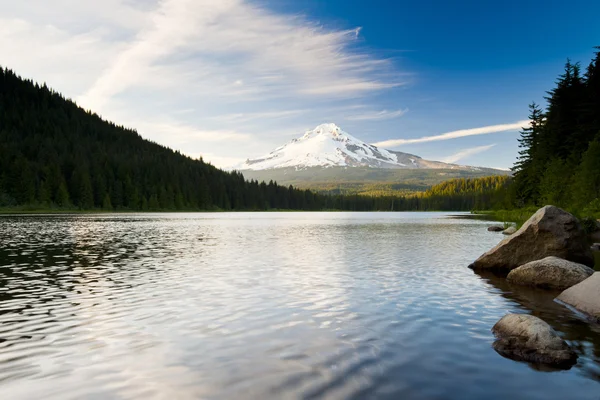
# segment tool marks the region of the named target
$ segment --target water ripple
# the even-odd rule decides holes
[[[502,238],[485,230],[485,222],[447,218],[443,213],[233,213],[229,214],[185,214],[54,216],[0,216],[0,392],[4,398],[225,399],[361,399],[370,398],[439,399],[572,398],[597,400],[600,377],[600,330],[553,300],[555,294],[509,286],[505,279],[475,275],[465,266]],[[573,370],[556,373],[541,372],[533,366],[504,359],[493,351],[490,327],[506,312],[531,312],[549,322],[577,351],[581,359]]]

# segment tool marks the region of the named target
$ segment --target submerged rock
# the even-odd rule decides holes
[[[509,282],[522,285],[551,289],[564,290],[581,282],[590,277],[594,272],[592,269],[582,264],[572,262],[556,257],[551,256],[546,258],[528,263],[513,270],[508,274],[507,278]]]
[[[489,226],[487,230],[491,232],[502,232],[504,229],[504,227],[502,226]]]
[[[541,259],[550,256],[554,256],[589,266],[594,266],[594,260],[584,231],[576,218],[568,212],[554,206],[545,206],[539,210],[513,235],[503,240],[495,247],[476,260],[470,267],[474,269],[486,269],[507,272],[529,262]]]
[[[578,284],[567,289],[560,294],[557,298],[557,300],[569,305],[586,314],[596,321],[600,322],[600,272],[595,272],[592,276]]]
[[[503,231],[502,233],[506,235],[512,235],[516,233],[517,231],[516,227],[512,226],[504,230]]]
[[[501,355],[514,360],[523,361],[539,364],[545,364],[561,368],[569,368],[576,363],[578,356],[562,338],[546,322],[532,315],[516,314],[508,314],[498,321],[491,330],[497,338],[493,345],[494,349]]]

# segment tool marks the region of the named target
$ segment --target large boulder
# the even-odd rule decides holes
[[[590,277],[594,272],[592,269],[584,265],[551,256],[546,258],[528,263],[513,270],[508,274],[507,278],[509,282],[522,285],[551,289],[564,290],[581,282]]]
[[[546,364],[561,368],[568,368],[576,363],[578,356],[562,338],[546,322],[532,315],[518,314],[508,314],[498,321],[491,330],[497,338],[493,345],[494,349],[500,354],[510,359],[538,364]]]
[[[560,294],[556,299],[586,314],[596,321],[600,322],[600,272],[595,272],[592,276],[578,284],[567,289]]]
[[[511,226],[501,232],[505,235],[512,235],[516,233],[517,232],[517,228],[513,226]]]
[[[507,272],[529,262],[541,259],[550,256],[554,256],[593,267],[594,261],[586,236],[578,220],[568,212],[554,206],[545,206],[536,212],[516,233],[503,240],[495,247],[476,260],[470,267],[474,269],[483,269]]]

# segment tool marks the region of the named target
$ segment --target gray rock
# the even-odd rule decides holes
[[[487,230],[491,232],[500,232],[504,230],[504,227],[502,226],[489,226]]]
[[[590,277],[594,272],[592,269],[584,265],[551,256],[546,258],[528,263],[513,270],[508,274],[507,278],[509,282],[522,285],[551,289],[564,290],[581,282]]]
[[[600,243],[595,243],[591,246],[591,250],[594,251],[600,251]]]
[[[498,321],[491,330],[497,338],[493,345],[494,349],[500,354],[510,359],[540,364],[545,364],[561,368],[569,368],[576,363],[578,356],[562,338],[546,322],[532,315],[516,314],[508,314]]]
[[[578,284],[567,289],[560,294],[557,298],[557,300],[569,305],[591,317],[594,320],[600,322],[600,272],[595,272],[592,276]]]
[[[517,231],[516,227],[512,226],[508,228],[502,231],[504,232],[501,232],[505,235],[512,235],[516,233]]]
[[[593,267],[594,259],[585,234],[578,220],[568,212],[554,206],[545,206],[536,212],[516,233],[504,239],[495,247],[477,259],[469,268],[507,272],[529,262],[541,259],[550,256],[554,256]]]

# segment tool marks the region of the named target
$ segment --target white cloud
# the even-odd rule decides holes
[[[386,147],[390,148],[405,144],[423,143],[436,141],[449,140],[464,137],[478,135],[482,135],[501,132],[519,130],[525,127],[528,127],[530,123],[527,119],[516,123],[495,125],[454,131],[434,136],[430,136],[413,139],[393,139],[374,143],[375,146],[382,147]]]
[[[244,113],[228,114],[211,117],[211,119],[218,121],[234,122],[239,123],[252,121],[257,120],[263,120],[267,119],[271,120],[284,118],[292,116],[296,116],[307,112],[310,110],[283,110],[281,111],[253,112]]]
[[[385,120],[397,118],[404,115],[408,112],[408,109],[401,109],[393,111],[384,110],[376,112],[373,112],[355,115],[346,118],[347,120],[354,121],[368,121]]]
[[[492,145],[487,145],[475,147],[464,149],[458,152],[440,160],[441,161],[447,163],[456,163],[461,160],[467,157],[489,150],[497,144],[490,144]]]
[[[401,83],[389,80],[385,73],[390,70],[389,63],[349,49],[356,42],[357,30],[332,31],[311,23],[300,17],[276,14],[242,0],[164,0],[149,17],[150,25],[139,31],[135,38],[103,72],[80,100],[92,108],[101,110],[113,96],[139,86],[149,87],[181,85],[187,90],[197,89],[212,97],[233,96],[274,96],[320,95],[333,96],[354,94],[394,87]]]
[[[237,166],[242,164],[246,159],[244,158],[223,156],[211,153],[198,153],[196,154],[187,154],[193,158],[202,158],[204,162],[208,162],[219,168],[227,170],[233,169]]]
[[[136,128],[143,136],[147,137],[158,138],[159,143],[169,142],[173,148],[182,151],[187,154],[186,148],[190,145],[203,143],[230,142],[240,143],[241,142],[246,142],[252,139],[252,135],[248,133],[244,133],[232,130],[204,130],[191,126],[174,122],[170,123],[163,122],[147,123],[146,122],[136,124]]]
[[[22,19],[11,19],[0,17],[0,54],[2,54],[1,65],[15,70],[16,73],[39,82],[47,82],[56,89],[64,92],[70,97],[84,91],[87,86],[93,83],[95,75],[99,73],[122,48],[120,43],[106,43],[103,29],[95,29],[80,33],[73,34],[52,25],[37,25]]]

